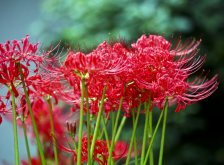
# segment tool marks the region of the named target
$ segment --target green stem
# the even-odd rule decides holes
[[[134,135],[134,144],[135,158],[135,165],[138,165],[138,158],[137,147],[136,136],[136,132]],[[134,130],[135,122],[135,113],[133,108],[132,112],[133,124],[133,128]]]
[[[84,94],[85,78],[82,78],[81,93],[81,101],[80,116],[79,130],[79,134],[78,147],[78,153],[77,164],[81,164],[81,154],[82,148],[81,150],[82,146],[82,139],[83,123],[83,119],[84,103]]]
[[[117,133],[115,137],[115,143],[116,143],[119,137],[123,127],[127,118],[126,116],[123,116],[122,120],[119,126]]]
[[[53,119],[52,110],[52,106],[50,98],[45,99],[47,100],[49,109],[50,118],[51,128],[53,136],[55,137],[55,132]],[[58,165],[58,157],[56,145],[53,145],[54,149],[55,163],[57,165]],[[53,144],[56,144],[56,142],[54,137],[53,139]]]
[[[88,89],[86,83],[85,85],[86,98],[86,102],[87,114],[86,112],[87,118],[87,132],[88,146],[88,164],[90,165],[91,163],[91,159],[90,156],[91,158],[90,153],[90,133],[91,135],[90,127],[90,123],[91,125],[90,120],[90,114],[89,109],[88,94]]]
[[[26,129],[24,121],[22,121],[23,128],[25,140],[27,153],[28,157],[29,165],[32,165],[30,153],[28,141],[27,136]],[[22,118],[22,120],[23,120],[23,119]]]
[[[105,125],[106,127],[109,120],[111,111],[110,111],[107,116],[106,123],[105,121]],[[101,140],[103,136],[104,130],[104,128],[102,131],[99,139]]]
[[[91,158],[93,155],[94,148],[95,146],[95,142],[96,142],[99,129],[101,117],[103,109],[103,105],[105,97],[105,95],[107,87],[105,86],[104,88],[102,97],[99,110],[96,123],[95,129],[93,137],[91,147],[91,151],[90,149],[91,153]]]
[[[131,140],[129,147],[129,149],[126,161],[126,165],[128,165],[130,160],[131,153],[134,139],[134,135],[136,134],[136,131],[138,120],[141,107],[141,100],[138,108],[137,115],[135,121],[135,125],[134,126],[132,135]]]
[[[101,117],[102,119],[104,129],[106,141],[107,143],[108,150],[110,150],[110,147],[109,140],[107,132],[106,125],[103,114]]]
[[[14,92],[11,90],[10,89],[12,100],[13,116],[13,125],[14,137],[14,141],[15,157],[15,164],[18,165],[19,165],[19,158],[18,143],[17,128],[16,118],[16,114],[15,101]]]
[[[109,151],[108,165],[110,165],[111,161],[113,165],[114,160],[113,162],[112,158],[112,153],[114,149],[115,143],[115,136],[118,123],[120,114],[123,101],[123,95],[120,100],[120,102],[118,110],[116,119],[113,129],[112,138],[111,143],[111,147]],[[114,119],[114,116],[113,117]]]
[[[23,75],[20,63],[18,63],[18,66],[21,78],[23,85],[24,92],[25,94],[28,107],[30,115],[32,122],[35,135],[37,142],[38,147],[41,159],[43,165],[46,165],[45,159],[43,151],[40,140],[37,128],[34,117],[32,110],[32,109],[29,99],[27,91],[25,84]]]
[[[162,165],[163,152],[164,144],[165,135],[166,123],[167,114],[168,106],[168,100],[167,98],[164,108],[165,111],[164,114],[163,127],[162,132],[161,145],[160,150],[159,161],[159,165]]]
[[[115,112],[113,110],[112,115],[112,135],[113,137],[115,123]]]
[[[149,157],[149,154],[151,150],[155,136],[157,132],[158,128],[162,118],[164,110],[163,109],[161,113],[158,121],[155,129],[150,143],[148,150],[146,155],[145,160],[143,164],[144,165],[146,165],[148,157]]]
[[[152,129],[152,112],[150,109],[149,114],[149,127],[148,134],[149,132],[148,136],[149,144],[151,143]],[[150,161],[150,165],[154,165],[153,152],[153,147],[150,152],[149,161]]]
[[[75,140],[75,137],[72,137],[73,143],[76,153],[77,153],[78,150],[77,147]]]
[[[144,161],[145,151],[146,144],[147,134],[148,119],[149,109],[148,111],[149,104],[146,104],[146,108],[145,111],[146,109],[145,116],[145,124],[143,138],[142,150],[141,159],[141,165],[142,165]]]

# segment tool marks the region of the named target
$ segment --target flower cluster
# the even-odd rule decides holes
[[[51,159],[55,153],[55,161],[58,165],[56,145],[62,151],[73,154],[74,158],[72,163],[82,164],[85,162],[92,163],[90,158],[102,165],[110,164],[117,161],[121,158],[127,157],[126,165],[128,164],[132,154],[133,157],[133,142],[135,150],[134,155],[137,162],[139,153],[136,142],[136,129],[141,105],[145,103],[145,113],[146,119],[143,139],[141,164],[146,164],[156,132],[164,112],[164,119],[163,130],[165,129],[167,107],[172,104],[177,104],[176,112],[184,109],[186,105],[193,104],[209,96],[217,89],[219,76],[216,75],[208,81],[207,78],[208,73],[203,77],[204,70],[200,76],[193,81],[189,82],[189,76],[199,70],[205,62],[206,55],[197,57],[198,52],[197,47],[201,44],[201,39],[197,42],[193,39],[189,39],[182,45],[179,38],[175,47],[171,49],[171,42],[169,42],[161,36],[155,35],[151,35],[147,36],[144,34],[134,43],[126,45],[124,40],[111,38],[108,42],[106,41],[97,46],[94,50],[90,51],[86,48],[86,52],[69,48],[67,53],[63,56],[57,52],[53,55],[54,50],[52,46],[45,52],[37,52],[39,43],[34,45],[28,42],[29,37],[28,35],[20,41],[13,40],[11,46],[9,40],[4,44],[0,44],[0,89],[7,87],[8,91],[0,97],[0,114],[13,113],[14,138],[17,139],[17,124],[23,126],[25,138],[26,136],[26,127],[32,125],[34,126],[27,132],[36,137],[40,155],[37,159],[33,159],[29,158],[29,163],[37,164],[41,163],[46,165],[44,156]],[[63,135],[64,131],[63,125],[69,116],[63,114],[61,109],[53,108],[53,102],[57,104],[60,101],[70,104],[72,112],[80,111],[79,121],[79,134],[78,147],[77,149],[75,136],[76,132],[76,125],[68,124],[68,130],[74,144],[75,150],[63,146],[57,139],[59,135]],[[150,141],[149,147],[144,162],[146,139],[147,134],[151,136],[152,132],[152,124],[148,120],[151,106],[159,107],[162,111],[158,123]],[[133,131],[130,146],[125,143],[118,140],[120,132],[126,119],[133,113]],[[114,122],[111,142],[109,140],[106,128],[110,112],[113,113]],[[87,135],[82,138],[83,122],[83,111],[87,115]],[[45,145],[44,152],[42,148],[39,136],[41,137],[43,143],[53,140],[54,146],[54,154],[51,145]],[[19,164],[18,149],[17,141],[15,139],[15,156],[16,164]],[[125,115],[118,130],[117,129],[121,109],[124,111]],[[31,76],[30,63],[31,61],[37,66],[33,71],[34,75]],[[99,135],[101,119],[104,127],[100,136]],[[161,145],[164,141],[165,131],[162,132],[162,136]],[[114,111],[118,110],[116,120]],[[105,123],[103,114],[108,118]],[[67,165],[67,159],[60,154],[63,158]],[[16,118],[20,119],[22,123],[17,122]],[[3,119],[0,115],[0,125]],[[102,139],[104,133],[106,141]],[[95,120],[95,126],[91,123]],[[21,162],[25,165],[27,161]],[[49,135],[52,130],[52,137]],[[134,113],[137,112],[136,118]],[[134,111],[137,107],[138,111]]]
[[[130,46],[125,45],[120,39],[117,43],[112,39],[109,43],[105,41],[94,50],[86,54],[80,51],[75,53],[70,48],[69,53],[64,62],[55,60],[56,63],[46,64],[42,67],[57,77],[65,84],[67,90],[57,90],[57,96],[63,101],[72,104],[76,109],[80,109],[81,86],[80,82],[83,77],[88,88],[88,92],[90,108],[90,113],[97,115],[99,109],[99,105],[104,86],[107,86],[107,89],[103,108],[106,114],[112,110],[118,109],[120,97],[124,97],[122,108],[126,113],[126,115],[130,115],[130,110],[138,106],[140,102],[143,103],[148,100],[150,94],[153,105],[162,109],[167,98],[170,103],[178,103],[176,112],[185,108],[186,104],[192,104],[211,95],[217,88],[218,75],[215,75],[211,80],[207,80],[206,76],[201,78],[199,77],[192,82],[187,81],[189,75],[199,70],[205,61],[206,56],[198,57],[196,56],[198,52],[197,48],[201,41],[197,42],[193,39],[188,41],[182,46],[179,39],[174,49],[171,50],[171,43],[166,40],[161,36],[151,35],[149,37],[142,35],[143,36]]]
[[[100,163],[102,165],[107,165],[108,162],[107,161],[109,154],[107,143],[106,141],[102,140],[97,140],[95,144],[95,145],[92,157],[95,161]],[[115,151],[114,151],[112,156],[114,161],[116,161],[123,157],[125,157],[127,156],[127,152],[128,146],[125,142],[119,141],[118,141],[115,146]],[[82,164],[88,161],[88,144],[87,135],[82,138],[82,145],[81,162]],[[74,160],[77,164],[77,154],[76,150],[72,150],[74,149],[64,147],[56,138],[56,144],[59,149],[63,151],[68,153],[72,153],[74,156]],[[90,144],[92,144],[92,140],[93,138],[90,134]],[[54,135],[53,137],[52,135],[53,139],[55,139]]]
[[[12,41],[12,45],[10,45],[10,41],[8,41],[4,44],[0,44],[0,89],[1,89],[7,86],[8,90],[7,94],[0,97],[0,112],[5,114],[6,113],[11,113],[10,105],[5,105],[4,99],[9,100],[12,91],[16,99],[19,95],[21,97],[25,94],[20,90],[22,82],[24,83],[23,86],[25,85],[28,89],[29,96],[34,98],[39,96],[42,97],[50,96],[54,97],[57,104],[57,98],[54,93],[54,88],[57,87],[57,80],[53,81],[48,76],[47,78],[46,73],[38,72],[40,64],[46,62],[50,62],[58,58],[55,57],[51,57],[51,53],[54,49],[49,48],[49,49],[46,53],[42,54],[38,51],[37,53],[39,42],[34,45],[28,42],[29,38],[28,35],[20,41],[14,40]],[[29,67],[31,62],[36,63],[36,68],[32,71],[36,74],[33,76],[29,73],[32,72]],[[21,70],[23,77],[20,76],[20,70]],[[20,43],[23,45],[21,49]]]

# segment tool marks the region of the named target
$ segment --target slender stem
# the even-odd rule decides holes
[[[90,153],[90,132],[91,134],[90,127],[90,123],[91,125],[90,120],[90,114],[89,109],[88,94],[88,89],[86,84],[85,83],[85,88],[86,98],[86,102],[87,114],[86,112],[87,120],[87,132],[88,146],[88,164],[90,165],[91,163],[91,159],[90,156],[91,158]]]
[[[20,63],[18,63],[18,66],[21,78],[23,85],[23,87],[26,98],[27,103],[30,115],[32,122],[35,135],[37,142],[38,147],[41,159],[43,165],[46,165],[45,159],[43,151],[40,140],[37,128],[34,117],[31,106],[28,95],[27,90],[25,84],[23,75]]]
[[[163,115],[164,110],[163,109],[161,113],[158,121],[155,129],[150,143],[148,150],[146,155],[145,160],[143,164],[144,165],[146,165],[148,157],[149,157],[149,154],[151,150],[154,139],[158,129],[160,123]]]
[[[138,165],[138,156],[137,149],[136,136],[136,132],[134,135],[134,144],[135,158],[135,165]],[[132,112],[133,124],[133,128],[134,130],[135,122],[135,113],[133,108]]]
[[[108,114],[105,124],[106,127],[109,120],[111,111],[108,113]],[[104,131],[104,128],[102,131],[99,139],[102,139]]]
[[[163,152],[164,144],[165,135],[166,123],[167,114],[168,106],[168,100],[167,98],[164,108],[165,111],[164,114],[163,126],[162,133],[161,143],[160,150],[159,161],[159,165],[162,165]]]
[[[115,123],[115,112],[113,110],[112,115],[112,135],[113,137]]]
[[[106,125],[103,114],[101,117],[103,124],[105,135],[106,140],[107,144],[108,150],[110,150],[110,147],[109,140],[107,132]]]
[[[83,123],[83,119],[84,103],[84,94],[85,78],[82,78],[81,93],[81,101],[80,116],[79,130],[79,134],[78,147],[78,153],[77,164],[81,164],[81,159],[82,143],[82,139]]]
[[[149,110],[148,109],[149,105],[147,104],[146,103],[146,107],[145,111],[146,109],[145,116],[145,124],[143,138],[142,150],[141,159],[141,165],[142,165],[144,161],[145,151],[146,144],[147,134],[148,119]]]
[[[28,141],[26,130],[25,124],[23,120],[22,121],[23,128],[25,140],[27,153],[28,157],[29,165],[32,165],[30,153]]]
[[[92,114],[90,114],[90,124],[91,122],[90,127],[90,133],[92,137],[93,135],[93,129],[94,129],[92,125],[92,123],[93,119],[94,119]]]
[[[104,88],[102,97],[100,106],[97,118],[95,129],[93,137],[91,147],[91,151],[90,149],[91,153],[91,156],[93,156],[94,146],[95,148],[95,142],[96,142],[99,129],[101,117],[103,109],[103,105],[105,97],[105,95],[107,87],[105,86]]]
[[[141,107],[141,100],[138,108],[137,115],[135,121],[135,125],[134,126],[132,135],[131,140],[129,147],[129,149],[126,161],[126,165],[128,165],[130,160],[131,153],[134,139],[134,135],[135,135],[138,122],[139,115]]]
[[[73,143],[76,153],[77,153],[78,150],[77,147],[75,140],[75,137],[72,137]]]
[[[107,127],[107,124],[110,118],[110,114],[111,112],[110,110],[107,116],[106,122],[105,123]]]
[[[149,132],[148,137],[148,139],[150,145],[152,133],[152,110],[150,110],[149,113],[149,127],[148,134]],[[153,147],[150,152],[149,160],[150,164],[150,165],[154,165],[153,152]]]
[[[112,138],[111,143],[111,147],[109,151],[108,165],[110,165],[111,161],[113,165],[112,155],[113,149],[114,151],[115,141],[115,136],[118,123],[120,114],[123,101],[123,95],[120,100],[120,102],[118,110],[116,119],[113,129]]]
[[[55,132],[53,118],[52,112],[52,108],[51,99],[49,98],[45,99],[47,100],[49,109],[50,118],[51,128],[53,136],[55,137]],[[58,165],[58,157],[56,145],[53,145],[54,149],[55,163],[57,165]],[[56,142],[54,137],[53,139],[53,144],[56,144]]]
[[[14,137],[14,141],[15,157],[15,164],[18,165],[19,165],[19,157],[18,142],[17,130],[16,115],[15,101],[14,92],[11,90],[10,89],[12,101],[13,115],[13,125]]]
[[[97,138],[98,140],[101,134],[101,121],[100,122],[97,134]],[[101,116],[100,119],[101,120]],[[103,115],[103,112],[102,113]]]
[[[126,121],[127,117],[125,116],[123,116],[122,120],[119,126],[117,133],[115,137],[115,143],[116,143],[119,137],[123,127]]]

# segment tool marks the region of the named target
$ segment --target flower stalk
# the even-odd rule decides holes
[[[149,145],[151,143],[152,133],[152,110],[149,110],[149,120],[148,135],[148,139]],[[150,152],[150,153],[149,159],[150,165],[154,165],[153,152],[153,147]]]
[[[29,111],[32,122],[35,135],[37,142],[38,147],[41,159],[43,165],[46,165],[46,163],[43,151],[40,140],[37,128],[34,117],[32,110],[32,109],[29,98],[26,87],[24,80],[24,79],[20,63],[17,63],[19,70],[21,78],[23,85],[23,87],[27,103],[27,104]]]
[[[111,143],[111,147],[109,151],[108,165],[110,165],[111,162],[113,165],[112,155],[113,149],[114,151],[115,139],[116,131],[118,124],[120,114],[123,101],[123,96],[121,96],[120,102],[118,110],[116,119],[113,129],[112,138]],[[124,90],[125,92],[125,87]],[[114,116],[113,117],[114,119]]]
[[[30,165],[32,165],[30,153],[28,141],[26,129],[26,127],[23,119],[22,118],[22,122],[24,134],[26,146],[27,153],[29,164]]]
[[[162,133],[161,144],[160,148],[159,163],[157,164],[162,165],[163,152],[164,144],[165,135],[166,123],[167,114],[168,106],[168,98],[167,98],[164,108],[164,112],[165,110],[164,115],[163,126]]]
[[[105,125],[106,127],[109,120],[111,111],[110,111],[107,116],[105,123]],[[104,128],[102,131],[99,139],[102,139],[103,135],[104,131],[105,132]]]
[[[136,136],[136,132],[134,135],[134,145],[135,159],[135,164],[138,165],[138,158],[137,147]],[[132,113],[133,124],[133,128],[134,130],[135,122],[135,112],[133,108]]]
[[[50,117],[51,129],[53,136],[55,136],[55,132],[53,119],[52,110],[52,106],[50,96],[49,98],[48,96],[47,101],[48,104]],[[58,165],[58,160],[57,147],[54,145],[53,145],[54,149],[55,164]],[[56,144],[54,137],[53,140],[53,144],[55,144]]]
[[[16,114],[15,99],[14,92],[11,90],[10,89],[12,101],[13,117],[13,125],[14,137],[14,141],[15,157],[15,164],[18,165],[19,165],[19,157],[18,142],[17,127],[16,118]]]
[[[103,109],[103,105],[105,97],[105,95],[107,87],[105,86],[104,88],[102,97],[99,110],[98,114],[95,128],[93,137],[90,152],[91,150],[90,155],[91,153],[90,157],[90,159],[93,154],[94,149],[96,140],[97,140],[97,136],[99,131],[99,129],[101,118],[102,113]]]
[[[115,137],[115,144],[119,138],[121,132],[126,121],[127,117],[125,116],[123,116],[122,120],[119,126],[117,133]]]
[[[141,159],[141,163],[142,165],[144,161],[145,151],[146,144],[147,134],[148,120],[149,111],[149,108],[150,100],[148,103],[144,103],[146,104],[145,109],[146,110],[145,115],[145,124],[143,137],[142,150]]]
[[[87,120],[87,132],[88,146],[88,164],[91,164],[91,159],[90,156],[91,158],[90,151],[90,138],[91,130],[89,129],[91,129],[90,114],[89,109],[88,94],[88,89],[86,84],[83,86],[85,87],[86,97],[86,104],[87,114],[86,112]]]
[[[146,165],[148,157],[149,157],[150,151],[151,151],[154,140],[156,134],[160,123],[164,112],[164,110],[162,110],[162,111],[159,118],[155,129],[153,135],[149,146],[147,151],[143,165]]]
[[[79,134],[78,147],[78,152],[77,163],[80,164],[81,164],[81,160],[82,144],[82,139],[83,123],[83,119],[84,103],[84,96],[85,82],[85,78],[82,78],[81,85],[82,83],[81,90],[81,101],[80,116],[79,130]]]
[[[131,140],[129,147],[128,155],[127,156],[126,165],[128,165],[130,160],[131,153],[133,144],[134,138],[135,135],[138,122],[139,115],[141,107],[141,102],[140,102],[137,113],[135,121],[135,125],[134,126],[132,135]]]
[[[105,120],[103,114],[101,117],[102,119],[103,127],[105,134],[105,136],[107,144],[108,150],[110,150],[110,147],[108,135],[107,133]]]

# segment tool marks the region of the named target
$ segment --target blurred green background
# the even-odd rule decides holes
[[[53,40],[55,46],[61,39],[61,48],[68,41],[76,46],[78,42],[84,49],[83,40],[88,47],[100,44],[102,40],[108,39],[109,34],[124,37],[132,42],[136,41],[143,33],[147,34],[152,33],[160,35],[164,33],[165,39],[170,40],[172,34],[174,34],[173,47],[181,31],[183,44],[187,38],[194,37],[199,40],[202,33],[203,35],[202,42],[199,47],[200,49],[199,56],[208,53],[205,65],[201,68],[210,71],[208,78],[212,78],[216,74],[221,72],[220,77],[222,78],[218,89],[213,95],[191,106],[187,106],[185,110],[175,113],[175,106],[169,108],[165,141],[164,165],[219,165],[224,164],[224,135],[223,131],[224,121],[224,113],[222,104],[223,100],[222,95],[224,88],[223,82],[224,72],[224,0],[215,0],[211,1],[205,0],[137,0],[94,0],[90,1],[84,0],[44,0],[36,2],[36,8],[38,15],[35,19],[31,20],[28,27],[30,36],[36,37],[48,47]],[[120,138],[128,141],[131,136],[132,124],[130,118],[125,125],[125,129],[122,133]],[[137,132],[140,146],[144,125],[144,115],[140,115],[139,126]],[[154,147],[155,163],[157,163],[160,143],[160,129],[156,139]],[[154,109],[153,123],[156,124],[158,117],[159,109]],[[23,17],[30,17],[29,13],[35,12],[27,6],[27,14]],[[200,71],[191,76],[192,79],[199,75]],[[25,6],[25,2],[21,1]]]

